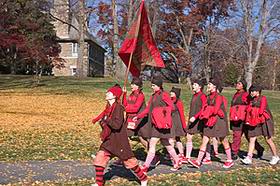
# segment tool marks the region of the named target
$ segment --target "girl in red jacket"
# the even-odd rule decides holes
[[[274,165],[278,163],[280,159],[277,153],[276,147],[274,143],[272,138],[274,134],[274,124],[272,115],[268,106],[266,97],[262,95],[261,94],[262,89],[258,86],[252,85],[249,90],[250,95],[251,99],[247,108],[246,113],[246,117],[245,122],[248,134],[249,140],[249,147],[247,155],[245,159],[241,160],[244,164],[252,164],[252,160],[253,152],[255,148],[255,143],[258,136],[264,136],[265,139],[271,150],[273,156],[270,162],[271,165]]]
[[[104,179],[104,171],[110,159],[115,156],[122,160],[126,168],[131,169],[141,182],[142,186],[147,186],[147,177],[139,166],[129,144],[126,128],[124,125],[124,110],[123,106],[119,102],[120,97],[122,94],[122,90],[119,85],[115,85],[109,89],[106,94],[106,98],[107,104],[105,110],[98,116],[92,120],[93,124],[99,121],[102,128],[101,137],[102,143],[98,152],[97,153],[93,163],[95,167],[96,177],[96,186],[103,186],[105,182]]]
[[[207,145],[209,142],[210,138],[214,137],[219,138],[223,145],[226,153],[227,159],[224,163],[223,167],[228,168],[233,167],[234,163],[231,157],[231,150],[229,144],[229,143],[226,137],[229,133],[228,128],[227,118],[225,106],[224,105],[222,96],[218,94],[217,89],[217,88],[221,86],[220,80],[216,79],[211,79],[208,84],[207,88],[210,93],[207,97],[207,104],[204,108],[200,116],[200,119],[203,119],[205,124],[203,131],[203,137],[202,142],[198,156],[199,157],[195,160],[190,160],[190,162],[194,167],[198,168],[201,166],[201,162],[205,154],[206,149]]]
[[[191,153],[193,148],[193,143],[192,141],[193,135],[198,134],[202,134],[204,126],[204,124],[199,118],[204,106],[207,102],[207,98],[205,94],[202,92],[203,88],[203,82],[198,80],[194,80],[192,84],[193,92],[193,96],[191,100],[190,106],[189,117],[189,122],[187,127],[187,131],[186,154],[186,162],[184,161],[182,162],[187,164],[191,157]]]
[[[179,158],[172,144],[172,140],[175,136],[171,132],[172,124],[171,115],[171,111],[174,110],[174,105],[167,92],[163,91],[162,87],[163,83],[162,77],[158,76],[152,78],[151,82],[152,90],[153,88],[153,93],[149,100],[147,107],[133,119],[136,121],[148,115],[148,123],[152,124],[151,133],[151,137],[149,141],[149,150],[147,155],[146,160],[143,166],[143,170],[147,172],[154,157],[155,157],[156,147],[157,142],[160,141],[166,148],[171,157],[174,161],[174,164],[172,170],[178,170],[181,164],[180,163]]]
[[[144,118],[135,122],[132,119],[139,113],[145,109],[145,97],[142,91],[142,84],[143,86],[142,80],[136,77],[134,77],[131,82],[131,89],[132,91],[127,100],[126,91],[125,87],[124,89],[123,100],[123,105],[125,108],[127,119],[126,118],[127,132],[129,137],[132,136],[138,136],[140,141],[147,150],[148,148],[148,144],[147,139],[151,136],[149,135],[151,126],[146,124],[147,123],[146,118]]]
[[[233,136],[232,137],[233,141],[231,145],[232,151],[232,158],[235,160],[239,158],[238,154],[240,148],[242,135],[245,134],[246,139],[249,141],[249,139],[247,135],[246,126],[244,126],[245,123],[246,109],[249,103],[248,104],[249,99],[249,95],[246,88],[247,84],[245,80],[241,80],[236,83],[236,88],[235,86],[236,92],[232,99],[230,107],[230,127],[233,132]],[[264,150],[264,148],[256,141],[255,147],[258,153],[257,154],[257,155],[260,159]]]
[[[123,100],[123,104],[125,108],[127,116],[126,124],[127,126],[127,132],[129,137],[134,136],[138,136],[141,143],[142,143],[146,150],[148,150],[148,140],[150,139],[151,125],[151,124],[147,122],[147,117],[145,117],[141,119],[136,122],[133,121],[133,119],[136,115],[144,110],[146,106],[145,101],[145,97],[142,91],[142,88],[143,84],[141,79],[136,77],[135,76],[132,80],[131,85],[132,92],[127,99],[126,93],[126,89],[124,88]],[[160,163],[160,159],[158,155],[157,154],[152,162],[151,167],[155,167],[156,166]],[[120,165],[120,161],[116,161],[115,165]]]
[[[176,146],[179,152],[179,157],[181,162],[185,162],[187,161],[184,155],[184,148],[180,138],[181,137],[185,136],[186,124],[185,116],[184,111],[184,107],[183,103],[180,98],[180,95],[181,89],[179,88],[172,87],[170,94],[171,100],[173,101],[175,108],[175,109],[172,113],[172,119],[173,125],[171,131],[175,137]]]

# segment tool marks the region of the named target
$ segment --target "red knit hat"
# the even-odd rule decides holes
[[[121,97],[122,93],[122,87],[121,89],[120,85],[117,84],[107,90],[107,92],[111,92],[115,97],[116,95],[117,100],[118,99]]]

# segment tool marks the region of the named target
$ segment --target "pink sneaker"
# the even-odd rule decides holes
[[[191,160],[188,162],[196,168],[200,168],[201,164],[196,161],[198,160]]]
[[[181,169],[182,163],[179,158],[179,161],[175,164],[173,166],[170,170],[172,171],[176,171],[180,169]]]
[[[189,160],[189,158],[187,158],[182,154],[180,154],[179,157],[182,164],[187,164]]]
[[[227,168],[225,169],[230,168],[234,165],[234,161],[232,160],[230,161],[228,161],[224,162],[223,168]]]
[[[203,159],[202,163],[203,165],[207,165],[212,164],[212,161],[208,159]]]

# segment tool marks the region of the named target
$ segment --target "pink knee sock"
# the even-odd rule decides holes
[[[206,158],[204,159],[211,160],[211,157],[209,152],[206,152],[205,157]]]
[[[202,160],[205,154],[205,151],[201,150],[200,150],[198,155],[197,162],[200,163],[201,163]]]
[[[207,160],[211,160],[211,155],[210,154],[211,150],[211,146],[208,142],[206,149],[206,152],[205,157]]]
[[[153,160],[155,156],[155,153],[149,152],[148,152],[144,165],[144,166],[149,167],[150,167],[150,165]]]
[[[226,148],[228,149],[225,149],[225,151],[227,158],[228,161],[232,161],[231,153],[231,149],[230,148]]]
[[[173,159],[173,161],[174,159],[176,164],[179,160],[179,158],[175,150],[172,146],[166,146],[166,148],[168,152]]]
[[[193,146],[192,142],[187,142],[186,145],[186,158],[190,158],[191,156],[191,154]]]
[[[184,148],[182,142],[178,141],[180,142],[176,142],[176,145],[178,149],[180,154],[184,154]]]

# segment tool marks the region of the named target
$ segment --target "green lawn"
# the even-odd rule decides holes
[[[0,75],[0,94],[1,98],[0,107],[0,161],[8,161],[10,162],[32,160],[83,159],[90,160],[90,155],[98,150],[100,143],[99,136],[100,126],[91,124],[91,118],[99,113],[103,109],[105,104],[104,97],[106,90],[118,81],[108,78],[88,78],[81,80],[69,77],[42,77],[40,86],[34,87],[32,76],[8,76]],[[274,184],[279,183],[279,169],[268,168],[259,170],[249,171],[245,169],[241,171],[232,171],[226,174],[213,173],[210,180],[207,173],[201,174],[193,180],[180,175],[171,175],[155,178],[158,182],[150,182],[154,185],[184,185],[186,180],[188,184],[195,185],[199,184],[217,185],[226,184],[225,180],[229,180],[229,184],[238,181],[248,183]],[[270,91],[264,91],[263,94],[267,96],[269,105],[273,113],[275,122],[276,132],[274,139],[279,148],[280,146],[280,127],[277,125],[280,120],[280,92]],[[185,105],[186,112],[188,112],[191,93],[185,84],[177,85],[166,83],[164,86],[165,90],[169,91],[173,85],[183,88],[181,97]],[[145,82],[143,90],[148,100],[151,93],[150,82]],[[231,88],[225,88],[223,94],[228,98],[229,102],[235,90]],[[196,136],[194,145],[198,147],[200,143],[200,138]],[[265,147],[267,152],[270,150],[262,138],[260,141]],[[247,150],[247,143],[245,139],[241,149]],[[136,183],[120,180],[126,185],[131,185]],[[134,150],[140,146],[134,145]],[[74,182],[68,184],[77,184]],[[84,182],[78,182],[79,185]],[[257,182],[260,178],[261,182]]]

